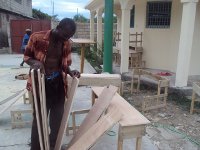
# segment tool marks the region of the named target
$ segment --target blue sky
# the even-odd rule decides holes
[[[89,18],[89,11],[83,8],[88,4],[89,0],[32,0],[32,4],[33,8],[35,8],[41,10],[41,11],[46,13],[50,15],[52,15],[53,13],[53,1],[54,1],[54,15],[56,15],[57,14],[59,19],[61,19],[65,17],[74,18],[72,17],[78,13],[83,15],[87,18]]]

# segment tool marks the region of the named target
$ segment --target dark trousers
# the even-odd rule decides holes
[[[63,80],[61,75],[59,75],[59,76],[52,80],[45,80],[46,96],[47,114],[49,114],[50,136],[49,134],[50,141],[50,145],[51,149],[53,149],[55,145],[57,137],[57,136],[60,126],[64,109],[65,96]],[[37,127],[37,122],[35,113],[35,109],[34,107],[33,120],[32,126],[31,141],[31,150],[40,150],[39,137]],[[38,100],[38,104],[39,102],[39,98],[37,98]],[[39,104],[39,108],[40,110],[40,106]]]

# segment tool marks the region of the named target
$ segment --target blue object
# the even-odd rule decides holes
[[[21,49],[21,52],[24,53],[26,45],[27,45],[30,37],[28,34],[25,34],[23,38]]]
[[[54,79],[60,75],[60,72],[56,71],[57,72],[52,72],[51,75],[45,76],[45,79],[49,80],[53,80]]]

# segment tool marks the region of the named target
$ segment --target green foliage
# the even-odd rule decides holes
[[[80,14],[78,14],[74,16],[73,19],[75,22],[80,22],[85,23],[90,21],[87,19],[87,18]]]
[[[34,18],[44,20],[51,20],[52,19],[54,21],[59,21],[58,16],[59,15],[55,15],[51,16],[46,13],[41,12],[40,10],[32,8],[34,9],[32,9],[33,17]]]

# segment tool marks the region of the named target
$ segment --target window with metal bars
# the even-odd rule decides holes
[[[171,11],[172,3],[171,1],[150,1],[152,2],[147,2],[147,7],[146,12],[147,10],[146,17],[146,28],[170,28],[171,15]]]
[[[134,22],[135,18],[135,5],[133,5],[133,6],[130,13],[130,28],[134,28],[134,24],[135,20]]]

